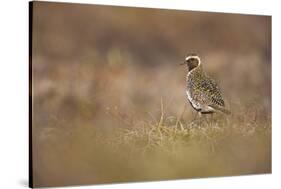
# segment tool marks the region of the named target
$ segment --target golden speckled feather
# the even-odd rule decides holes
[[[200,59],[197,55],[193,54],[188,56],[187,57],[184,64],[187,64],[188,70],[186,81],[187,81],[187,86],[186,91],[188,99],[193,108],[199,112],[204,113],[212,113],[218,111],[228,114],[231,112],[226,109],[225,108],[225,104],[222,95],[218,86],[216,82],[212,79],[208,77],[205,73],[201,64]]]

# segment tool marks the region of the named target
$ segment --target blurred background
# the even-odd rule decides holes
[[[89,152],[81,150],[92,141],[84,139],[84,132],[91,132],[91,127],[109,131],[113,128],[136,126],[141,121],[154,118],[160,115],[160,100],[162,97],[167,115],[178,115],[186,104],[186,110],[183,117],[186,121],[195,116],[194,110],[189,106],[185,93],[185,76],[187,72],[186,67],[178,65],[183,61],[187,53],[197,53],[201,58],[205,71],[219,83],[228,108],[232,111],[233,115],[243,114],[256,119],[260,122],[271,119],[271,17],[264,16],[214,13],[155,9],[57,3],[35,2],[33,7],[32,80],[32,118],[34,158],[34,172],[36,183],[40,185],[48,183],[58,184],[75,183],[84,183],[93,182],[96,173],[89,168],[89,164],[81,164],[83,152],[86,157]],[[72,131],[81,132],[81,137],[75,146],[63,136]],[[77,182],[77,173],[82,174],[81,179]]]

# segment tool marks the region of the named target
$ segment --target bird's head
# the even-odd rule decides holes
[[[186,64],[188,68],[188,71],[190,71],[197,67],[201,64],[201,61],[198,55],[194,54],[191,54],[187,55],[184,62],[179,65],[184,65]]]

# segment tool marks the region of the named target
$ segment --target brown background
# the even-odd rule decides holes
[[[113,128],[129,128],[138,125],[141,121],[160,116],[160,100],[162,97],[165,108],[166,115],[177,115],[187,104],[183,119],[187,122],[195,116],[194,110],[189,106],[185,93],[185,80],[186,68],[178,65],[184,60],[186,54],[192,52],[197,53],[201,58],[205,71],[218,82],[221,87],[227,105],[238,123],[244,124],[243,119],[255,119],[259,123],[271,124],[271,17],[264,16],[215,13],[120,7],[38,2],[34,4],[33,21],[32,76],[32,119],[34,157],[34,179],[37,186],[69,184],[98,183],[97,175],[103,173],[96,173],[95,164],[91,162],[85,163],[83,156],[96,156],[88,151],[92,142],[92,137],[83,135],[91,132],[93,127],[109,131]],[[270,172],[271,152],[262,150],[262,158],[257,160],[260,167],[253,166],[246,164],[252,172],[243,172],[248,173]],[[205,175],[195,172],[200,167],[195,167],[193,173],[180,174],[189,177]],[[245,167],[243,158],[233,166]],[[76,132],[74,139],[65,135]],[[178,178],[176,173],[175,176],[164,176],[159,178]],[[101,182],[119,181],[115,179],[101,180]],[[144,178],[136,176],[130,179],[135,180]],[[240,174],[234,171],[227,174]],[[128,172],[127,178],[134,173]]]

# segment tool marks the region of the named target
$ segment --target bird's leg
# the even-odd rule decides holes
[[[202,118],[202,113],[199,111],[198,113],[199,119]]]
[[[213,120],[213,113],[210,113],[208,116],[208,122],[212,122]]]
[[[204,126],[209,125],[210,122],[212,122],[212,114],[210,115],[209,113],[205,113],[207,114],[204,114],[204,118],[202,119],[203,121]]]
[[[211,114],[211,121],[214,121],[214,114]]]
[[[201,126],[203,117],[201,112],[199,110],[198,112],[196,121],[199,126]]]
[[[196,121],[200,121],[202,118],[202,114],[199,110],[196,115],[194,120]]]

